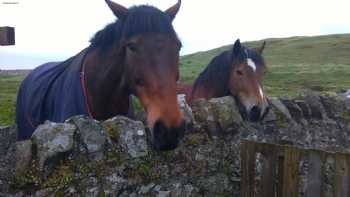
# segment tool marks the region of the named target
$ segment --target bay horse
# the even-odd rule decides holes
[[[265,47],[265,41],[260,48],[253,49],[242,46],[239,39],[235,43],[231,50],[225,51],[213,58],[207,67],[200,74],[194,82],[193,85],[178,83],[177,92],[186,95],[186,101],[191,105],[193,101],[202,98],[208,99],[227,96],[231,95],[235,97],[240,109],[240,111],[244,118],[253,121],[257,121],[262,119],[268,111],[268,102],[262,88],[262,82],[266,67],[262,54]]]
[[[91,40],[90,46],[71,58],[61,63],[48,63],[38,67],[28,75],[21,85],[17,98],[16,113],[16,120],[19,130],[19,140],[24,140],[30,138],[36,127],[46,120],[61,122],[74,115],[87,115],[98,120],[104,120],[117,115],[127,115],[130,104],[130,95],[136,95],[140,100],[147,114],[147,123],[152,132],[152,144],[156,150],[170,150],[176,148],[184,133],[185,125],[177,102],[176,87],[176,82],[179,77],[179,52],[181,48],[181,43],[171,23],[181,7],[181,0],[164,12],[152,6],[144,5],[127,8],[109,0],[105,0],[108,6],[117,18],[117,20],[96,33]]]

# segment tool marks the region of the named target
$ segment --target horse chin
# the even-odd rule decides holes
[[[180,141],[184,136],[185,128],[185,124],[183,121],[180,126],[176,128],[167,128],[161,121],[157,121],[154,126],[153,131],[153,147],[155,150],[166,151],[176,149]]]
[[[243,120],[247,121],[256,122],[263,120],[269,112],[270,108],[270,107],[266,106],[268,107],[262,109],[258,112],[254,113],[253,114],[252,109],[248,110],[245,105],[241,101],[238,96],[234,96],[234,98],[236,102],[238,109]]]

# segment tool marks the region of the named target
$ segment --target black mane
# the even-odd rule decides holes
[[[228,50],[230,51],[225,51],[220,54],[212,59],[208,66],[202,71],[195,81],[193,85],[193,90],[197,89],[198,86],[205,84],[209,87],[219,90],[227,95],[229,94],[229,77],[231,69],[232,62],[234,61],[232,58],[232,50]],[[247,58],[251,58],[255,62],[257,66],[265,66],[264,60],[262,56],[255,50],[245,47],[243,47],[238,59],[234,59],[239,63],[246,60]]]
[[[152,33],[158,33],[167,34],[177,39],[177,36],[172,24],[171,18],[166,14],[157,8],[151,6],[145,5],[140,6],[136,6],[132,7],[128,10],[128,14],[126,18],[121,20],[118,19],[114,22],[108,25],[103,29],[97,32],[91,40],[91,47],[99,47],[103,49],[109,48],[115,44],[118,44],[122,37],[126,39],[139,34]]]

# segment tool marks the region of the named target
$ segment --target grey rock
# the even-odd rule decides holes
[[[117,196],[120,197],[137,197],[141,195],[136,194],[138,193],[125,191],[119,195]]]
[[[321,101],[324,107],[328,117],[332,119],[345,121],[346,122],[350,122],[350,105],[347,104],[348,100],[350,101],[350,100],[340,96],[321,96]]]
[[[6,155],[7,152],[11,145],[16,142],[17,138],[17,126],[15,125],[11,126],[4,126],[0,127],[0,157]]]
[[[128,181],[122,177],[117,174],[118,173],[114,173],[110,175],[105,177],[104,180],[104,192],[106,195],[110,195],[118,193],[127,187]]]
[[[118,142],[124,151],[127,152],[130,157],[135,158],[143,157],[148,155],[149,149],[147,142],[147,137],[144,125],[139,121],[135,121],[125,117],[118,116],[104,122],[103,124],[108,131],[114,135],[118,136]]]
[[[303,100],[295,100],[295,102],[300,108],[303,114],[303,117],[306,119],[311,119],[312,117],[312,113],[311,109],[307,103]]]
[[[158,191],[158,195],[157,193],[156,197],[169,197],[171,192],[169,191]]]
[[[182,94],[178,94],[180,95],[177,95],[179,105],[181,113],[182,113],[184,119],[187,124],[194,124],[194,118],[191,107],[186,103],[186,95]]]
[[[150,192],[155,186],[155,184],[153,183],[151,183],[145,186],[141,186],[140,191],[139,189],[139,194],[146,194]]]
[[[234,100],[230,95],[226,97],[218,98],[214,98],[208,101],[203,99],[201,99],[194,101],[192,106],[194,117],[197,123],[203,125],[201,126],[212,133],[210,134],[217,135],[225,131],[229,132],[235,130],[243,121],[238,109]]]
[[[303,112],[303,111],[299,106],[299,105],[292,100],[288,99],[280,99],[282,102],[287,108],[292,118],[292,122],[296,121],[299,122],[304,119]]]
[[[339,93],[339,96],[344,97],[342,98],[349,99],[350,101],[350,89],[347,90],[341,93]]]
[[[324,108],[323,104],[322,104],[320,95],[318,92],[310,91],[307,90],[307,91],[302,92],[301,95],[302,99],[306,101],[304,102],[307,103],[311,109],[312,117],[318,119],[328,119],[326,111]]]
[[[48,197],[51,196],[49,197],[53,196],[52,197],[55,195],[50,195],[51,191],[52,193],[51,189],[44,189],[37,191],[34,196],[37,197]]]
[[[215,121],[219,124],[222,130],[226,130],[227,131],[231,129],[232,129],[232,127],[240,125],[243,121],[235,101],[232,96],[225,96],[227,97],[218,98],[214,98],[210,100],[209,101],[214,117]]]
[[[191,185],[187,184],[189,185],[185,185],[183,189],[182,196],[184,196],[188,197],[192,196],[192,195],[196,189],[197,188],[195,188]]]
[[[82,187],[83,196],[90,197],[98,197],[101,190],[101,185],[99,183],[98,179],[94,177],[89,177],[81,181],[79,186]]]
[[[208,177],[204,177],[200,179],[198,183],[201,190],[205,191],[206,194],[210,196],[217,195],[222,195],[227,192],[230,191],[230,186],[228,177],[224,174],[216,174],[216,175]]]
[[[102,160],[106,147],[110,141],[107,132],[103,126],[97,121],[88,117],[82,116],[76,116],[74,117],[73,117],[67,121],[76,125],[78,132],[77,132],[80,139],[80,141],[83,147],[86,151],[90,160]]]
[[[64,123],[57,123],[46,121],[45,124],[39,126],[32,135],[32,139],[33,143],[36,147],[38,160],[39,160],[39,167],[42,171],[44,167],[49,159],[53,159],[58,156],[62,153],[67,153],[73,149],[74,139],[73,139],[76,129],[75,125]]]
[[[9,189],[9,185],[10,181],[14,178],[14,168],[16,161],[15,152],[16,148],[15,144],[17,137],[17,128],[15,125],[13,126],[0,127],[0,191],[3,192],[7,191]]]
[[[271,106],[277,110],[287,118],[285,119],[292,120],[291,114],[290,114],[288,109],[287,108],[278,98],[272,97],[268,99],[270,100],[269,101],[271,105]]]
[[[81,195],[77,195],[77,191],[74,187],[70,187],[66,189],[65,192],[64,192],[66,196],[74,196],[72,195],[76,196],[80,196]]]
[[[13,197],[24,197],[26,195],[22,192],[19,192],[15,194],[14,193]],[[0,194],[0,196],[1,196],[1,195]]]
[[[212,114],[211,106],[207,100],[203,99],[197,99],[199,100],[195,100],[192,105],[192,109],[194,118],[199,127],[205,129],[205,130],[213,132],[217,130],[216,127],[216,125],[213,113]]]
[[[267,123],[272,122],[277,120],[277,117],[273,109],[272,111],[271,108],[270,108],[266,115],[263,117],[262,121],[263,123]]]
[[[32,142],[31,140],[27,140],[25,141],[20,141],[16,143],[16,155],[15,153],[16,159],[16,165],[15,169],[16,173],[16,176],[18,176],[25,172],[28,168],[31,162],[32,156]]]
[[[175,183],[171,185],[170,190],[171,191],[170,196],[175,196],[188,197],[193,196],[199,193],[197,192],[199,191],[195,191],[198,190],[191,185],[190,184],[184,185],[181,183]]]
[[[159,192],[160,191],[162,187],[160,185],[156,185],[153,189],[155,192]]]

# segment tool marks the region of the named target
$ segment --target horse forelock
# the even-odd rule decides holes
[[[244,57],[239,61],[246,61],[248,66],[251,67],[254,72],[256,71],[258,67],[262,67],[265,68],[265,63],[264,59],[261,54],[260,54],[255,50],[249,48],[245,48],[244,51]]]
[[[165,34],[177,39],[176,33],[173,27],[171,18],[166,14],[157,8],[151,6],[145,5],[140,6],[136,6],[129,9],[128,16],[125,21],[124,24],[123,36],[126,38],[129,38],[136,35],[152,33],[156,33]]]
[[[173,39],[179,40],[172,24],[171,18],[166,14],[157,8],[147,5],[143,5],[141,6],[136,6],[129,8],[127,17],[122,20],[117,19],[116,21],[108,25],[103,29],[97,32],[90,41],[91,43],[91,47],[98,47],[102,49],[108,49],[114,45],[119,43],[122,39],[128,39],[134,36],[139,35],[152,33],[159,34],[163,34],[167,35]]]

